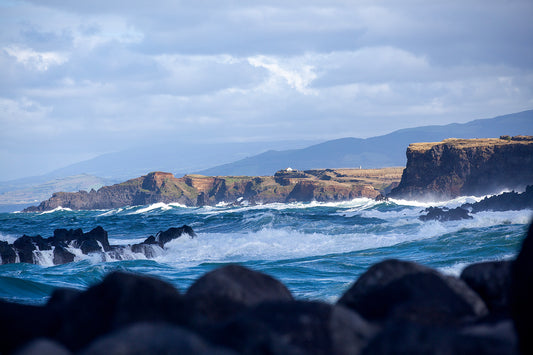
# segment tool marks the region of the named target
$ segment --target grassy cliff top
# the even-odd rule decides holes
[[[414,143],[410,144],[408,149],[416,151],[426,151],[437,145],[446,145],[455,147],[461,149],[466,148],[501,145],[520,144],[526,145],[533,144],[533,136],[516,136],[512,137],[508,136],[502,136],[499,138],[491,138],[469,139],[462,139],[452,138],[446,139],[440,142],[428,142]]]

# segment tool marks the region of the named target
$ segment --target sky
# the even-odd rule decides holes
[[[0,180],[39,174],[105,153],[154,142],[248,142],[288,140],[326,140],[344,137],[369,137],[420,125],[457,123],[533,109],[533,0],[340,1],[254,1],[198,0],[192,1],[38,0],[32,1],[0,0]]]

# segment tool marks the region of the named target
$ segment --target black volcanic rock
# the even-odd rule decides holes
[[[235,353],[227,349],[212,346],[197,335],[185,329],[167,324],[163,323],[138,323],[126,327],[97,339],[79,354],[82,355],[122,355],[126,354],[131,355],[155,354],[206,355],[211,354],[230,355]]]
[[[74,260],[75,255],[66,250],[64,247],[60,246],[56,246],[54,249],[53,256],[53,263],[56,265],[64,264],[66,263],[73,262]]]
[[[63,309],[62,316],[62,324],[55,338],[67,346],[71,351],[77,351],[84,347],[101,335],[118,329],[129,324],[144,321],[153,321],[180,322],[183,315],[182,297],[176,289],[168,283],[149,277],[119,272],[115,272],[110,274],[100,283],[92,287],[70,300]]]
[[[197,236],[191,227],[186,225],[182,225],[184,226],[178,228],[172,227],[165,231],[159,231],[155,237],[155,241],[162,247],[167,243],[175,239],[180,237],[184,234],[188,234],[191,238]],[[143,243],[147,244],[151,244],[152,240],[149,238]]]
[[[51,336],[57,327],[57,319],[54,314],[44,307],[29,305],[17,304],[0,300],[0,353],[7,354],[22,346],[35,338]]]
[[[266,301],[281,300],[292,300],[293,298],[290,292],[282,283],[268,275],[234,264],[230,264],[207,273],[194,282],[187,291],[187,297],[194,297],[205,296],[226,298],[250,306]]]
[[[435,220],[442,221],[452,221],[466,219],[474,219],[465,208],[459,207],[452,209],[437,207],[429,207],[423,211],[428,213],[426,215],[422,215],[418,218],[423,221]]]
[[[463,280],[483,299],[491,313],[495,313],[509,315],[509,292],[511,280],[511,269],[512,261],[493,261],[468,265],[461,273],[460,278]]]
[[[404,322],[391,322],[375,337],[371,341],[361,354],[365,355],[382,354],[487,354],[495,355],[506,354],[518,354],[514,332],[507,324],[487,325],[460,329],[447,327],[421,325],[416,323]]]
[[[68,355],[72,353],[59,343],[46,338],[39,338],[22,347],[23,348],[16,351],[15,355]]]
[[[26,235],[24,235],[13,242],[13,247],[17,250],[20,262],[25,263],[33,263],[34,261],[33,255],[33,251],[36,250],[35,244],[33,242],[33,238]]]
[[[523,354],[533,354],[533,340],[531,334],[533,315],[533,222],[529,228],[527,236],[524,240],[520,251],[511,268],[510,308],[519,340],[520,349]]]
[[[8,242],[4,241],[0,241],[0,256],[2,263],[2,264],[15,263],[16,261],[16,255],[15,251],[12,246]]]
[[[293,298],[290,292],[282,283],[268,275],[237,265],[230,264],[207,273],[194,282],[187,291],[186,297],[191,307],[195,309],[195,312],[201,316],[200,322],[224,319],[231,315],[239,312],[246,307],[258,304],[267,301],[275,301],[292,300]]]
[[[425,323],[429,322],[437,324],[455,324],[469,317],[477,317],[485,315],[487,311],[485,304],[463,281],[449,276],[444,276],[433,270],[414,263],[392,260],[388,260],[374,265],[366,272],[358,280],[341,298],[338,303],[356,311],[368,320],[381,321],[392,317]]]
[[[495,196],[487,197],[482,200],[475,203],[462,205],[463,208],[471,208],[473,213],[484,211],[499,211],[516,210],[529,209],[533,208],[533,185],[528,185],[525,191],[521,193],[513,192],[506,192]]]
[[[335,306],[320,302],[298,301],[285,301],[283,302],[265,302],[253,307],[224,323],[215,331],[207,335],[210,341],[233,349],[240,353],[249,354],[358,354],[375,332],[375,328],[355,313],[341,306]]]
[[[5,242],[0,242],[0,255],[2,264],[13,263],[17,262],[17,254],[20,262],[31,263],[37,263],[34,253],[41,251],[53,249],[53,264],[58,265],[74,261],[75,255],[67,249],[70,247],[79,248],[83,254],[98,253],[108,253],[108,255],[117,260],[122,260],[125,251],[128,247],[135,253],[142,253],[148,258],[155,257],[158,253],[154,246],[163,248],[165,244],[174,239],[178,238],[184,234],[194,237],[196,234],[190,226],[184,225],[181,227],[172,227],[165,231],[160,231],[156,237],[152,236],[148,237],[144,242],[129,246],[113,245],[109,245],[108,234],[100,225],[85,234],[81,229],[56,229],[53,236],[45,239],[39,235],[33,237],[25,235],[19,238],[12,244]]]

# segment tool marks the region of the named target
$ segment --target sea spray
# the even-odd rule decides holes
[[[73,263],[50,267],[49,256],[40,253],[41,265],[13,264],[0,266],[0,277],[19,278],[42,286],[28,288],[23,291],[9,282],[3,283],[2,297],[20,302],[41,303],[45,301],[51,285],[84,288],[100,279],[111,270],[128,270],[154,275],[168,280],[180,289],[184,289],[201,274],[223,264],[237,263],[271,274],[284,282],[294,294],[300,298],[333,301],[370,265],[386,258],[397,258],[414,261],[457,275],[462,267],[474,262],[507,259],[515,255],[533,214],[531,210],[476,213],[471,220],[443,222],[436,221],[422,222],[417,218],[428,205],[407,201],[394,200],[379,202],[369,199],[356,199],[352,201],[333,203],[313,202],[309,203],[271,204],[248,206],[186,207],[175,204],[158,204],[93,211],[72,211],[61,209],[48,213],[0,213],[0,239],[11,243],[23,234],[50,237],[57,228],[90,230],[100,224],[108,233],[110,244],[124,246],[119,257],[114,253],[85,255],[75,248],[67,249],[76,255]],[[190,225],[197,234],[196,238],[179,238],[156,250],[151,259],[140,253],[134,253],[126,246],[142,242],[159,231],[184,224]],[[467,202],[477,201],[478,197],[466,197],[440,203],[440,206],[451,207]]]

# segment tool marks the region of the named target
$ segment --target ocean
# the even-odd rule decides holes
[[[436,221],[422,222],[418,218],[427,206],[457,207],[466,202],[480,201],[479,197],[462,197],[449,201],[436,203],[396,200],[380,202],[365,198],[346,202],[328,203],[300,203],[247,206],[220,205],[213,207],[187,207],[176,204],[157,204],[96,211],[73,211],[60,208],[46,213],[0,213],[0,240],[11,242],[24,234],[50,237],[57,228],[82,228],[85,233],[97,226],[101,226],[108,232],[110,244],[132,244],[140,242],[162,230],[187,224],[193,228],[198,237],[183,236],[168,243],[165,249],[151,260],[140,254],[128,253],[123,255],[124,260],[114,260],[109,255],[95,254],[87,256],[78,252],[75,262],[53,266],[51,252],[37,252],[38,265],[20,263],[0,265],[0,298],[10,301],[31,304],[44,304],[55,287],[68,287],[83,289],[99,281],[110,271],[123,270],[156,276],[169,282],[183,292],[202,274],[227,263],[237,263],[268,274],[282,281],[297,299],[335,302],[368,267],[384,259],[393,258],[413,261],[437,269],[446,274],[458,275],[467,264],[484,261],[510,259],[516,255],[533,216],[533,210],[476,213],[471,220],[442,222]]]

